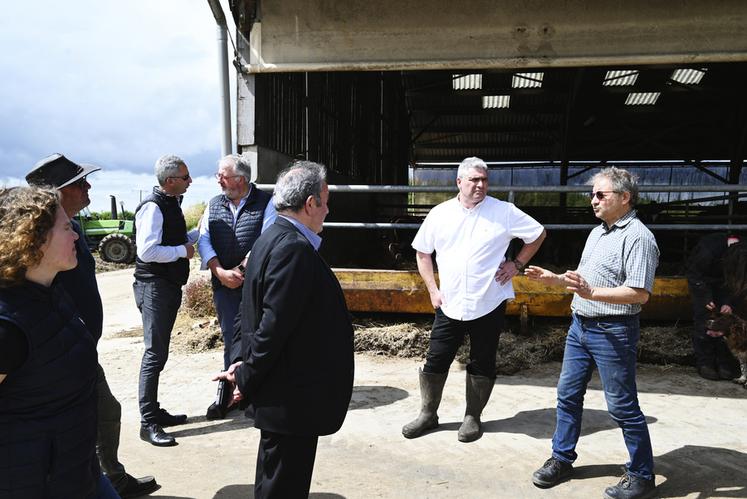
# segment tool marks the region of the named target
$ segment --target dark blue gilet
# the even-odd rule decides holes
[[[0,384],[0,498],[86,498],[93,496],[100,471],[95,451],[96,437],[96,394],[95,390],[97,357],[94,339],[80,318],[69,297],[58,282],[48,288],[28,282],[18,286],[0,289],[0,319],[13,323],[23,332],[28,342],[29,352],[26,361]]]
[[[209,206],[209,227],[210,241],[223,268],[232,268],[238,265],[252,248],[255,242],[261,233],[264,212],[272,196],[252,185],[249,195],[244,205],[239,212],[235,229],[233,225],[233,215],[229,205],[231,201],[222,194],[211,199]],[[218,279],[213,275],[211,280],[214,289],[222,285]]]
[[[141,202],[136,209],[135,214],[147,203],[152,202],[158,206],[163,216],[162,236],[161,244],[165,246],[179,246],[187,243],[187,236],[186,223],[181,208],[181,197],[169,196],[162,192],[159,187],[154,187],[153,193]],[[137,257],[134,275],[136,279],[145,280],[156,278],[163,278],[181,286],[187,282],[189,273],[189,259],[181,258],[175,261],[166,263],[146,262]]]
[[[73,301],[81,317],[96,341],[101,337],[103,324],[103,307],[95,275],[95,261],[85,240],[85,236],[77,222],[73,221],[72,226],[80,238],[75,242],[78,264],[74,269],[58,273],[56,280],[60,282]]]

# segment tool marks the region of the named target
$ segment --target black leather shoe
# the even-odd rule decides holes
[[[157,420],[157,424],[163,427],[175,426],[187,423],[187,415],[182,414],[180,415],[172,415],[165,410],[161,408],[156,416]]]
[[[141,426],[140,433],[140,438],[145,441],[155,446],[171,446],[178,445],[174,437],[165,432],[159,424],[150,424],[148,425]]]
[[[215,420],[224,419],[226,415],[226,409],[214,401],[208,408],[206,414],[206,420]]]
[[[703,366],[698,367],[698,374],[703,378],[709,380],[716,381],[720,379],[719,374],[716,369],[710,366],[706,365],[701,365]]]
[[[532,481],[535,486],[542,488],[548,488],[556,485],[569,478],[573,472],[573,466],[569,463],[568,463],[552,457],[546,461],[541,468],[534,472],[532,476]]]
[[[655,493],[656,486],[654,477],[647,480],[626,473],[617,485],[605,488],[604,499],[644,499],[652,497]]]
[[[220,405],[215,402],[213,402],[208,408],[206,412],[206,420],[216,420],[223,419],[232,411],[239,408],[239,404],[233,404],[226,408]]]
[[[138,497],[149,494],[157,490],[159,487],[154,477],[150,476],[139,478],[135,478],[127,473],[124,479],[119,487],[116,487],[117,492],[122,499],[126,499]]]

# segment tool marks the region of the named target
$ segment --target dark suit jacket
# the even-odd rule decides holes
[[[300,232],[288,221],[279,216],[274,224],[263,233],[255,243],[248,262],[242,294],[241,315],[241,343],[243,363],[237,370],[237,386],[250,405],[247,414],[254,419],[256,428],[283,434],[307,436],[331,434],[339,430],[345,418],[352,392],[354,363],[353,358],[353,329],[340,285],[328,265]]]

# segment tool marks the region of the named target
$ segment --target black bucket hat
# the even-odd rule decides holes
[[[78,164],[70,160],[63,155],[56,153],[45,158],[36,163],[32,170],[26,176],[25,178],[29,185],[50,185],[59,189],[63,188],[92,173],[101,169],[101,167],[88,164]]]

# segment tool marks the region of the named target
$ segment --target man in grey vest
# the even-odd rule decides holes
[[[81,317],[96,341],[101,337],[103,326],[103,306],[95,275],[95,262],[86,242],[86,238],[79,224],[74,219],[78,212],[90,204],[88,175],[102,168],[96,166],[76,163],[60,154],[54,154],[39,161],[25,178],[30,185],[55,187],[60,194],[60,203],[71,221],[72,228],[80,235],[75,244],[78,264],[73,270],[60,272],[56,278],[72,298]],[[97,435],[96,450],[100,465],[121,498],[138,497],[152,492],[158,488],[155,478],[151,476],[136,478],[126,472],[123,464],[119,462],[118,457],[121,423],[121,405],[111,392],[103,369],[100,363],[97,367]]]
[[[133,286],[136,304],[141,312],[143,322],[144,350],[139,377],[139,403],[141,415],[140,439],[157,446],[176,446],[175,438],[164,431],[162,427],[183,424],[187,419],[187,415],[171,415],[158,403],[158,389],[160,372],[164,369],[168,356],[171,333],[182,298],[182,287],[187,281],[189,273],[189,260],[194,254],[194,244],[198,236],[197,229],[187,232],[185,220],[181,208],[182,197],[191,183],[191,177],[186,164],[178,156],[166,155],[156,160],[155,173],[160,185],[136,208],[135,217],[137,255]]]
[[[223,157],[218,163],[218,171],[215,175],[223,193],[211,199],[201,222],[198,246],[203,268],[210,268],[213,298],[224,342],[224,371],[230,364],[230,355],[234,331],[234,324],[241,299],[241,289],[244,278],[244,268],[254,243],[262,232],[273,223],[277,215],[272,203],[270,203],[271,195],[260,190],[251,182],[251,164],[248,156],[233,154]],[[229,409],[216,400],[207,410],[206,419],[222,419]]]

